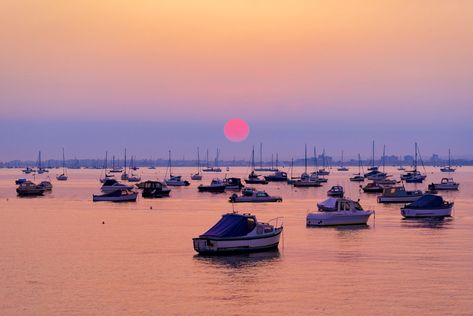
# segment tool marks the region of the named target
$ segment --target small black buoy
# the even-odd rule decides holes
[[[153,209],[152,205],[151,207],[150,205],[150,209]]]
[[[105,224],[105,221],[102,221],[102,224]]]

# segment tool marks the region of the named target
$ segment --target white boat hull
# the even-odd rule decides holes
[[[429,209],[417,209],[401,208],[401,215],[406,218],[413,218],[434,217],[451,217],[452,207],[447,207],[449,208]]]
[[[229,238],[224,239],[208,237],[209,238],[194,238],[193,242],[194,250],[202,254],[219,254],[237,252],[244,252],[259,251],[277,248],[278,246],[282,230],[282,228],[278,228],[275,232],[268,234],[258,236]]]
[[[323,226],[346,225],[366,225],[368,220],[372,213],[371,211],[359,211],[355,212],[351,211],[341,211],[337,212],[324,212],[312,213],[308,214],[306,218],[306,222],[307,226]]]
[[[378,202],[381,203],[409,203],[413,202],[417,200],[422,196],[420,195],[418,196],[411,196],[395,197],[391,197],[379,196],[378,198]]]
[[[133,186],[122,185],[118,185],[118,186],[113,185],[111,186],[102,186],[101,189],[102,192],[107,193],[113,192],[119,190],[129,190],[133,189]]]

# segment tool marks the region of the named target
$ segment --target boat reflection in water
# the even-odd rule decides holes
[[[280,261],[281,255],[278,249],[273,249],[262,252],[255,252],[241,253],[232,255],[218,256],[213,255],[197,254],[193,256],[195,261],[210,266],[218,267],[243,269],[246,268],[267,265]]]

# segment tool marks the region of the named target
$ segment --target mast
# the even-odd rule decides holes
[[[278,162],[279,164],[278,159],[278,153],[276,153],[276,169],[278,169]]]
[[[172,177],[171,166],[171,150],[169,150],[168,153],[169,158],[168,163],[170,177]]]
[[[293,178],[293,174],[294,160],[295,159],[291,158],[291,180]]]
[[[314,145],[314,154],[315,168],[316,170],[314,171],[318,172],[318,161],[316,148]]]
[[[255,157],[254,146],[253,144],[252,153],[252,155],[251,166],[253,172],[255,168]]]
[[[108,151],[106,151],[105,161],[104,164],[104,168],[105,172],[106,172],[108,165],[107,167],[108,163]]]
[[[207,168],[209,168],[209,152],[207,148],[206,154]]]
[[[414,171],[417,171],[417,157],[418,151],[417,142],[415,142],[415,152],[414,167]]]
[[[198,157],[197,161],[198,169],[198,173],[200,173],[200,154],[199,147],[197,147],[197,159]]]
[[[126,173],[127,163],[126,149],[125,147],[124,156],[124,173]]]
[[[41,170],[42,169],[41,166],[41,151],[39,151],[38,158],[38,169]]]
[[[263,166],[262,157],[262,150],[263,146],[261,141],[260,146],[260,168],[264,167]]]
[[[344,152],[342,149],[341,156],[341,167],[343,167],[344,163]]]
[[[304,173],[307,174],[307,144],[305,144],[305,164],[304,162],[305,169]]]
[[[383,172],[385,172],[385,147],[387,146],[383,145]]]
[[[375,157],[374,153],[375,149],[375,142],[373,139],[372,144],[372,167],[375,167]]]
[[[451,166],[451,152],[449,147],[448,156],[448,165],[450,169]]]
[[[274,160],[274,154],[272,154],[271,157],[271,168],[273,171],[274,167],[274,162],[273,164]]]
[[[65,172],[65,157],[64,148],[62,148],[63,160],[62,167],[63,165],[63,175]]]

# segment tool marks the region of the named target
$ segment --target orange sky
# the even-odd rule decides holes
[[[51,117],[75,116],[89,118],[101,114],[130,115],[137,119],[148,119],[150,114],[165,113],[174,118],[184,112],[195,115],[206,111],[206,117],[246,116],[259,118],[278,107],[273,116],[304,117],[308,111],[330,115],[341,111],[367,111],[382,108],[420,113],[435,106],[439,111],[426,115],[441,116],[446,106],[454,105],[463,118],[471,114],[473,67],[473,1],[277,1],[273,0],[131,1],[35,1],[5,0],[0,3],[0,69],[0,101],[4,117],[23,117],[26,113]]]

